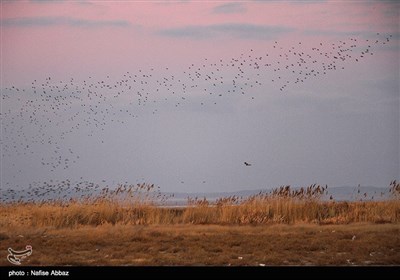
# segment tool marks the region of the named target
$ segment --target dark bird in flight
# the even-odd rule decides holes
[[[245,162],[243,163],[247,166],[251,166],[251,164],[247,162]]]

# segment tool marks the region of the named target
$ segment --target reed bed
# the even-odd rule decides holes
[[[321,199],[327,194],[327,186],[314,185],[304,188],[294,189],[289,186],[284,186],[265,192],[245,198],[234,196],[220,198],[215,201],[209,201],[205,198],[188,198],[186,207],[160,207],[159,202],[168,200],[153,184],[139,184],[135,186],[120,185],[114,190],[105,189],[96,197],[92,198],[88,196],[81,199],[57,200],[35,202],[0,204],[0,227],[5,228],[27,226],[32,227],[75,228],[86,225],[99,226],[107,224],[139,225],[196,224],[244,225],[287,224],[303,223],[326,224],[345,224],[359,222],[386,223],[398,223],[400,219],[400,184],[396,181],[392,181],[389,187],[391,198],[384,201],[338,201]]]

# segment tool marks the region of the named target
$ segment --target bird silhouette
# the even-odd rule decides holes
[[[267,89],[282,94],[291,88],[301,86],[308,83],[312,80],[344,69],[348,66],[360,65],[390,41],[392,37],[377,33],[374,40],[364,40],[352,37],[334,42],[319,42],[315,45],[308,47],[296,41],[292,45],[280,44],[277,40],[269,47],[258,50],[254,47],[229,57],[206,58],[202,61],[189,63],[178,68],[153,66],[130,69],[114,75],[108,73],[101,77],[91,76],[79,78],[73,77],[64,77],[58,80],[54,77],[48,76],[43,79],[35,78],[29,86],[23,87],[15,84],[2,89],[2,111],[0,115],[2,125],[1,140],[3,162],[10,162],[10,166],[19,173],[23,173],[23,168],[17,165],[28,158],[37,161],[37,167],[46,172],[60,176],[67,175],[69,170],[84,160],[85,154],[79,154],[79,149],[70,139],[82,139],[105,146],[107,142],[103,135],[111,128],[123,130],[134,122],[139,122],[144,117],[157,117],[162,108],[177,109],[197,103],[200,110],[208,111],[211,106],[216,108],[231,98],[242,98],[242,102],[257,102],[257,89]],[[66,179],[53,182],[32,182],[30,192],[25,194],[24,199],[29,195],[36,195],[53,199],[57,193],[63,194],[74,185],[78,188],[67,195],[67,199],[79,193],[88,195],[97,184],[87,181]],[[0,201],[13,198],[18,199],[24,195],[11,189],[17,187],[11,179],[3,182],[10,190],[1,189]],[[251,166],[249,162],[244,162],[245,166]]]

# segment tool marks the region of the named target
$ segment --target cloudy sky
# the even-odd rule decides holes
[[[388,186],[391,180],[399,178],[399,91],[399,18],[400,4],[393,1],[239,1],[145,1],[1,1],[1,45],[2,135],[1,188],[22,188],[33,182],[70,179],[74,181],[85,180],[107,184],[147,182],[156,184],[164,191],[186,192],[225,191],[266,188],[284,185],[302,186],[317,183],[333,186],[354,185]]]

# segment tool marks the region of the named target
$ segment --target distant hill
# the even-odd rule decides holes
[[[338,187],[328,187],[328,194],[322,198],[328,201],[331,195],[335,201],[342,201],[373,200],[375,201],[389,198],[389,188],[382,188],[371,186],[363,186],[359,187],[355,186],[340,186]],[[269,193],[273,189],[257,189],[253,190],[244,190],[225,192],[198,192],[194,193],[184,192],[162,192],[159,194],[169,197],[166,202],[167,205],[172,206],[183,206],[187,204],[189,197],[201,199],[205,198],[209,201],[213,203],[216,199],[225,197],[236,196],[244,199],[252,195],[255,195],[261,193]],[[67,189],[63,191],[59,190],[56,192],[47,192],[42,194],[35,199],[33,199],[38,201],[52,199],[62,199],[67,200],[71,198],[77,198],[81,197],[83,193],[72,189]],[[5,190],[0,190],[0,202],[27,201],[26,190]],[[84,195],[89,195],[94,197],[100,194],[100,190],[90,190]],[[8,192],[9,197],[6,196]]]
[[[389,198],[389,189],[385,188],[370,186],[347,186],[329,187],[328,185],[328,194],[322,198],[328,201],[332,194],[332,198],[337,201],[351,201],[364,200],[362,201],[371,200],[377,201],[382,200]],[[174,192],[176,193],[168,192],[162,194],[169,195],[175,195],[169,199],[168,202],[169,205],[186,205],[188,197],[192,198],[196,197],[200,199],[205,198],[210,201],[214,201],[219,198],[232,196],[236,196],[244,198],[257,194],[261,192],[266,193],[270,192],[273,189],[258,189],[254,190],[243,190],[227,192],[198,192],[194,193],[182,192]],[[295,189],[300,189],[298,188],[292,188]]]

